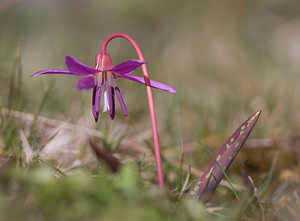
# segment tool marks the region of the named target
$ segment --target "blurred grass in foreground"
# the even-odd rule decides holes
[[[260,219],[297,220],[299,213],[299,140],[300,134],[299,73],[300,5],[297,0],[279,1],[225,1],[221,3],[212,1],[140,1],[136,0],[120,1],[35,1],[10,1],[20,3],[7,8],[0,4],[0,100],[1,106],[0,125],[1,181],[0,218],[4,220],[51,220],[55,219],[84,220],[102,219],[115,220],[117,214],[123,214],[121,218],[136,216],[136,220],[146,219],[154,214],[155,219],[186,220],[199,220],[204,219],[215,220],[248,218],[254,220]],[[149,128],[147,105],[145,101],[145,91],[142,86],[119,81],[118,85],[122,88],[129,113],[127,118],[118,115],[113,122],[103,113],[98,126],[93,123],[90,107],[91,93],[76,91],[76,77],[46,77],[30,80],[30,75],[36,71],[48,68],[65,68],[64,55],[69,54],[92,66],[101,43],[109,34],[120,31],[130,34],[139,43],[147,61],[151,78],[174,86],[179,92],[175,95],[153,91],[157,110],[167,189],[165,193],[157,193],[151,186],[156,180]],[[238,189],[241,200],[238,204],[227,185],[220,185],[207,206],[178,198],[179,189],[174,189],[182,185],[192,164],[190,183],[204,170],[210,159],[196,141],[200,139],[213,153],[242,120],[257,109],[262,109],[262,115],[249,140],[245,145],[229,171],[229,175]],[[104,165],[96,160],[87,143],[87,136],[93,136],[97,142],[114,153],[126,165],[132,163],[139,172],[130,167],[120,174],[112,175],[104,169]],[[137,58],[132,49],[121,39],[108,47],[115,64],[127,59]],[[135,174],[132,183],[136,188],[133,195],[125,180],[119,183],[124,187],[117,186],[118,179],[128,173]],[[55,167],[68,176],[59,175]],[[14,61],[17,47],[20,52]],[[253,183],[249,182],[248,175],[253,179]],[[180,167],[180,158],[184,161]]]

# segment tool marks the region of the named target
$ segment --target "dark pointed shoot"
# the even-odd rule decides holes
[[[237,154],[248,137],[256,123],[262,111],[257,111],[242,124],[240,126],[225,142],[219,149],[216,154],[214,158],[208,167],[194,185],[189,192],[188,196],[198,200],[201,198],[202,200],[206,201],[210,195],[216,188],[224,176],[224,174],[227,170],[235,158]]]

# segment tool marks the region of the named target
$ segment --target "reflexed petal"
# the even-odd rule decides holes
[[[115,103],[114,92],[114,88],[110,85],[108,85],[109,101],[109,108],[110,106],[109,113],[112,121],[114,119],[115,115]]]
[[[101,87],[94,86],[93,90],[92,99],[92,112],[96,122],[98,121],[99,112],[101,96]]]
[[[125,74],[133,72],[136,69],[142,65],[148,62],[140,60],[139,60],[128,60],[130,61],[126,61],[118,65],[117,65],[111,69],[108,70],[122,75]]]
[[[87,89],[85,90],[93,88],[95,85],[95,80],[93,76],[87,76],[89,77],[84,77],[79,80],[77,85],[77,89],[80,90]]]
[[[150,80],[150,86],[154,88],[166,91],[173,93],[175,93],[177,92],[176,89],[172,88],[172,87],[162,83],[156,81]],[[127,79],[143,84],[145,84],[145,81],[143,77],[132,76],[124,75],[118,75],[114,78],[123,78]]]
[[[115,87],[116,94],[120,104],[122,111],[125,117],[126,116],[127,116],[128,113],[127,112],[126,106],[123,99],[120,91],[118,87]]]
[[[63,74],[78,75],[76,74],[75,74],[69,71],[70,70],[54,69],[46,69],[48,70],[44,70],[34,73],[36,74],[31,75],[31,77],[34,77],[39,75],[48,74]]]
[[[101,70],[95,69],[84,64],[80,62],[71,56],[66,55],[68,56],[65,57],[65,62],[69,70],[73,73],[77,75],[83,75],[81,76],[94,74],[100,72],[101,72]]]

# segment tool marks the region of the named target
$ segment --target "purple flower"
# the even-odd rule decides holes
[[[119,88],[116,85],[115,79],[123,78],[137,82],[145,85],[145,81],[143,77],[131,76],[130,74],[136,69],[147,62],[140,60],[132,60],[126,61],[116,66],[113,65],[110,55],[107,53],[99,53],[96,57],[96,64],[95,68],[90,67],[80,62],[74,58],[70,56],[65,56],[65,62],[69,70],[53,69],[49,69],[37,72],[30,77],[33,77],[38,75],[49,74],[64,74],[85,76],[79,80],[77,85],[77,89],[81,90],[86,89],[93,89],[92,98],[92,110],[96,123],[98,120],[100,106],[101,94],[103,90],[103,100],[104,98],[103,112],[106,112],[108,109],[111,118],[113,121],[115,114],[115,93],[120,104],[123,114],[127,117],[127,110]],[[155,88],[173,93],[177,93],[175,89],[167,85],[154,81],[150,80],[150,86]]]

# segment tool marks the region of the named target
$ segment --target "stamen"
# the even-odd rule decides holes
[[[95,85],[98,85],[96,86],[101,87],[103,83],[103,76],[102,72],[98,72],[100,73],[96,73],[95,76]]]
[[[104,99],[104,103],[103,112],[107,112],[105,111],[109,110],[109,105],[107,92],[106,85],[104,82],[104,96],[103,94]]]
[[[123,99],[120,91],[118,87],[115,87],[116,94],[120,104],[122,111],[125,117],[126,116],[127,116],[128,113],[126,107],[125,103]]]
[[[114,85],[115,89],[117,87],[116,84],[113,72],[112,74],[112,81]]]
[[[114,93],[114,89],[111,85],[110,83],[108,86],[109,100],[109,104],[110,108],[109,113],[110,115],[112,120],[114,119],[115,115],[115,102]]]

